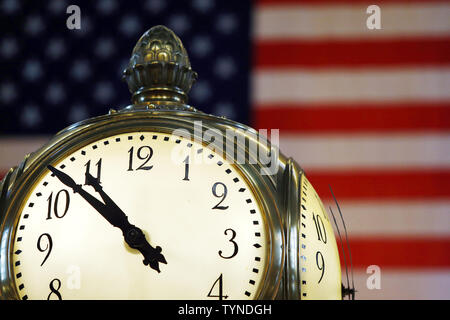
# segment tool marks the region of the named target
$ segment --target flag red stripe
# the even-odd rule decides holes
[[[381,238],[360,237],[354,238],[350,236],[350,244],[354,269],[364,269],[371,265],[377,265],[383,268],[406,268],[411,269],[418,268],[422,269],[431,268],[446,268],[450,267],[450,237],[430,238],[393,238],[379,237]],[[319,189],[323,189],[316,173],[308,176],[312,183]],[[340,200],[344,197],[342,190],[339,186],[334,185],[334,190]],[[449,181],[450,173],[445,172],[441,179]],[[342,252],[341,254],[341,263],[343,263]],[[382,179],[386,179],[385,174]],[[448,185],[443,187],[449,187]]]
[[[348,66],[352,68],[370,66],[395,66],[395,67],[421,64],[421,66],[446,64],[450,63],[450,37],[440,38],[389,39],[353,40],[334,40],[320,41],[296,40],[267,40],[255,42],[254,61],[256,69],[269,68],[274,68],[329,67],[341,67]]]
[[[352,5],[359,4],[368,6],[374,4],[378,5],[389,4],[417,4],[425,3],[423,4],[441,3],[445,3],[449,0],[380,0],[375,3],[373,1],[365,0],[255,0],[255,6],[267,6],[298,5]]]
[[[288,104],[265,105],[254,109],[253,114],[253,126],[257,128],[276,128],[284,132],[304,133],[359,132],[373,132],[377,133],[388,132],[446,131],[450,130],[450,103],[394,103],[390,102],[386,106],[364,103],[357,105],[316,105]]]
[[[450,170],[444,169],[386,170],[320,170],[309,170],[305,167],[307,176],[310,181],[319,194],[322,200],[331,200],[331,194],[328,187],[331,186],[338,200],[404,200],[435,199],[450,198]]]
[[[382,273],[384,268],[421,269],[450,268],[450,237],[438,238],[377,238],[352,238],[350,235],[349,241],[354,269],[365,269],[370,265],[378,265],[381,269]],[[341,260],[341,264],[343,264],[343,259],[342,252],[340,252]],[[345,242],[344,249],[347,250]],[[343,269],[343,275],[346,269]],[[338,241],[339,248],[341,247]]]
[[[450,170],[443,169],[389,170],[384,169],[376,170],[320,170],[305,170],[308,178],[314,186],[323,200],[332,200],[329,190],[329,185],[333,188],[338,200],[387,200],[430,199],[450,198]],[[6,172],[0,172],[0,180]]]

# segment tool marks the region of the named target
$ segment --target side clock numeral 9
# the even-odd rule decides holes
[[[91,175],[93,176],[96,178],[99,183],[100,183],[101,169],[102,159],[100,158],[98,162],[97,162],[95,166],[97,167],[97,172],[96,177],[95,175]],[[90,173],[90,166],[91,160],[90,160],[85,164],[86,170],[86,174],[84,175],[87,175],[87,173]],[[88,185],[88,182],[86,177],[85,185]]]
[[[317,214],[316,216],[313,212],[313,220],[315,224],[318,240],[319,241],[323,242],[325,245],[327,242],[327,236],[325,227],[322,218]],[[321,252],[317,250],[316,255],[316,262],[317,268],[321,271],[321,275],[318,281],[319,284],[323,278],[325,271],[325,263],[324,258]]]

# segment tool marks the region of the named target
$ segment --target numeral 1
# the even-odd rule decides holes
[[[183,179],[181,180],[188,181],[189,181],[189,155],[188,155],[183,162],[184,164],[185,162],[185,175]]]

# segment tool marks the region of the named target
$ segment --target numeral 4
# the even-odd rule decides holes
[[[227,299],[228,297],[228,296],[223,294],[223,276],[221,273],[220,275],[213,284],[207,296],[207,297],[212,298],[217,298],[220,300]],[[216,294],[212,292],[217,290],[219,292]],[[219,288],[215,289],[216,285]]]

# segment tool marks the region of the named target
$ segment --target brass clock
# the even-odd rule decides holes
[[[49,143],[30,155],[16,168],[10,170],[0,185],[1,244],[0,251],[0,298],[5,299],[327,299],[341,299],[341,275],[338,251],[332,227],[322,203],[300,167],[291,159],[287,158],[253,129],[234,121],[201,112],[187,104],[187,95],[197,76],[191,68],[187,54],[179,38],[164,26],[156,26],[147,31],[136,44],[124,77],[132,94],[132,105],[104,115],[77,123],[58,133]],[[270,163],[261,160],[261,153],[269,155]]]

